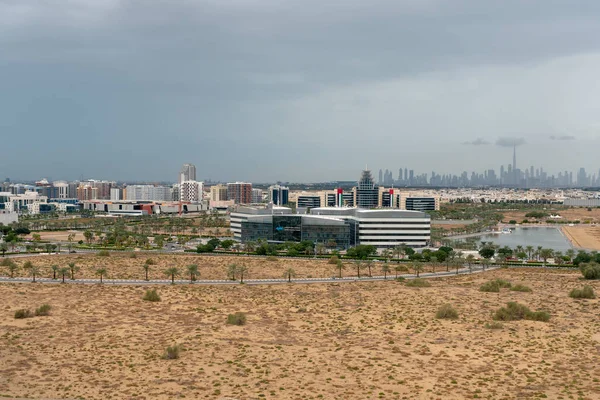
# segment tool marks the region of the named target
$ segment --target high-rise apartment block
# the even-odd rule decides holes
[[[185,181],[196,181],[196,165],[187,163],[182,166],[179,176],[179,181],[178,179],[179,184],[180,184]]]
[[[134,201],[171,201],[173,189],[169,187],[164,186],[142,185],[127,185],[125,192],[125,200]]]
[[[224,201],[228,200],[228,189],[227,185],[219,184],[211,186],[210,191],[211,200],[214,201]]]
[[[202,200],[203,192],[203,183],[195,181],[184,181],[179,185],[180,201],[186,202],[197,203]]]
[[[243,182],[237,182],[233,183],[227,183],[227,194],[228,200],[233,200],[235,204],[248,204],[252,203],[252,184]]]

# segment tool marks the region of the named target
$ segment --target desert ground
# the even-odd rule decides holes
[[[75,244],[81,240],[85,240],[83,233],[83,231],[78,231],[75,230],[71,231],[47,231],[33,232],[39,234],[41,239],[45,241],[49,241],[51,242],[56,241],[67,242],[69,234],[75,234],[73,241]]]
[[[81,254],[59,255],[19,258],[13,258],[20,268],[16,275],[21,276],[27,276],[29,272],[23,269],[23,264],[28,261],[41,268],[41,276],[48,277],[53,277],[51,266],[67,267],[69,263],[75,263],[80,269],[75,278],[99,278],[95,271],[104,267],[107,271],[106,277],[114,279],[145,279],[145,273],[143,266],[147,259],[152,259],[156,264],[150,266],[149,279],[166,279],[165,270],[171,267],[177,267],[180,272],[179,279],[187,279],[186,266],[192,264],[198,265],[200,273],[199,279],[227,279],[227,266],[234,263],[248,267],[247,277],[254,279],[269,279],[282,278],[285,270],[291,268],[295,271],[297,278],[327,277],[338,276],[338,271],[334,265],[328,264],[328,260],[275,258],[271,261],[263,257],[249,257],[244,255],[234,256],[213,256],[209,255],[183,254],[164,255],[138,252],[134,253],[126,253],[112,252],[109,257],[104,257],[94,254]],[[355,262],[345,261],[342,276],[357,276]],[[381,268],[382,263],[373,263],[372,275],[383,275]],[[8,270],[4,267],[0,267],[0,276],[8,276]],[[397,264],[393,263],[389,266],[392,270],[391,275],[395,275],[394,268]],[[445,270],[445,265],[436,267],[436,271]],[[361,276],[368,274],[367,268],[361,270]],[[426,266],[425,271],[432,272],[432,266]],[[137,258],[130,258],[134,254]]]
[[[568,297],[568,290],[584,285],[577,272],[499,269],[488,273],[431,280],[432,287],[411,288],[398,281],[338,284],[257,286],[157,286],[162,302],[152,303],[142,301],[144,286],[0,284],[0,397],[71,399],[171,399],[175,398],[232,399],[444,399],[484,398],[503,399],[523,398],[580,399],[600,399],[600,300],[575,300]],[[518,321],[504,322],[500,329],[487,329],[484,324],[492,322],[491,313],[509,301],[517,301],[535,310],[546,309],[552,316],[549,322]],[[534,292],[481,293],[478,288],[485,280],[501,278],[531,286]],[[33,309],[43,303],[52,305],[51,316],[14,320],[15,309]],[[445,303],[453,304],[460,314],[457,320],[436,320],[435,311]],[[246,326],[226,325],[228,313],[247,312]],[[177,343],[183,347],[179,360],[162,359],[166,347]],[[593,282],[596,291],[600,290],[600,282]]]
[[[576,247],[594,250],[600,250],[600,227],[596,226],[582,225],[572,227],[568,226],[562,227],[562,230],[565,235],[571,242]]]

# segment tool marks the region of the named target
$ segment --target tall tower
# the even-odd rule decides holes
[[[516,160],[516,143],[515,141],[513,148],[513,161],[512,165],[513,173],[513,182],[516,186],[518,183],[518,174]]]

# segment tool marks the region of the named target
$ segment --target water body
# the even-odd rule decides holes
[[[574,248],[558,228],[550,227],[517,227],[512,229],[512,234],[486,234],[482,235],[478,238],[479,242],[483,241],[492,242],[502,247],[507,246],[513,249],[519,245],[524,247],[529,245],[534,247],[541,246],[544,248],[549,248],[554,250],[563,251]]]

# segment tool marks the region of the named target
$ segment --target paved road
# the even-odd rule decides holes
[[[336,283],[382,281],[387,279],[384,276],[358,277],[329,278],[305,278],[291,279],[291,283],[300,284],[311,284]],[[144,281],[146,280],[107,279],[103,279],[103,284],[110,285],[168,285],[172,283],[170,279]],[[289,283],[287,279],[278,278],[280,279],[248,279],[244,280],[244,284],[251,285],[264,285],[285,284]],[[191,285],[236,285],[241,283],[238,281],[224,280],[196,280]],[[445,271],[433,273],[421,273],[419,278],[431,278],[451,276],[457,275],[456,270],[447,272]],[[32,283],[32,277],[18,277],[12,278],[4,276],[0,276],[0,282],[21,283]],[[72,284],[100,284],[100,279],[77,279],[75,280],[65,279],[65,283]],[[36,278],[36,283],[57,284],[63,283],[61,279],[54,280],[50,278]],[[190,280],[175,280],[175,284],[181,284],[190,285]],[[469,269],[463,268],[458,271],[459,275],[470,274]],[[412,274],[405,274],[400,276],[406,279],[414,279],[416,276]],[[480,267],[472,269],[472,273],[479,273],[484,272]],[[388,275],[387,280],[393,281],[395,275]],[[492,270],[499,267],[488,267],[486,271]]]

